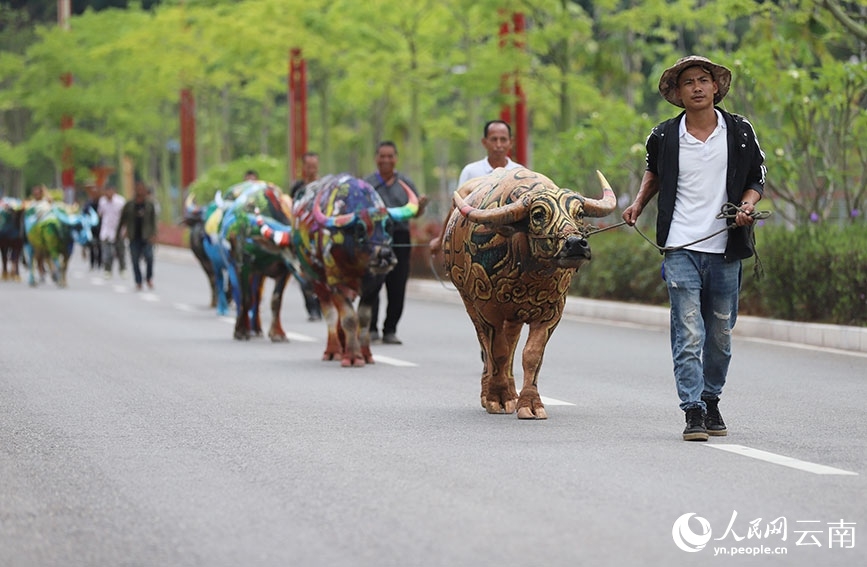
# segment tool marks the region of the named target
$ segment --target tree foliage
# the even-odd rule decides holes
[[[28,184],[57,180],[64,148],[72,149],[79,184],[87,182],[94,164],[118,165],[124,155],[133,159],[137,175],[163,190],[157,194],[171,199],[169,187],[178,185],[178,92],[189,87],[196,96],[197,169],[201,173],[260,153],[285,160],[288,142],[287,79],[289,49],[302,47],[308,74],[309,148],[320,152],[323,172],[348,171],[362,176],[372,171],[375,143],[392,138],[400,148],[399,166],[444,208],[462,165],[481,156],[481,126],[515,98],[502,79],[518,77],[529,102],[530,165],[562,184],[595,195],[594,169],[602,169],[621,195],[633,194],[643,171],[643,141],[652,125],[678,112],[655,92],[660,73],[682,55],[700,52],[732,68],[735,81],[724,107],[751,118],[768,157],[768,195],[779,215],[793,223],[841,218],[863,219],[867,171],[867,42],[862,34],[867,16],[859,2],[838,0],[671,0],[421,0],[417,2],[332,0],[166,0],[162,2],[89,1],[75,7],[69,30],[58,29],[46,2],[27,3],[26,14],[7,1],[0,6],[0,190],[21,195]],[[504,37],[499,32],[518,11],[528,22],[524,35]],[[73,116],[74,128],[61,129],[62,116]],[[178,212],[179,198],[162,207]],[[68,87],[59,79],[68,72],[74,79]],[[272,179],[285,187],[290,179]]]

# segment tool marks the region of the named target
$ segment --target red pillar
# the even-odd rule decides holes
[[[505,13],[501,8],[500,15],[503,18],[499,30],[499,48],[503,49],[507,47],[510,33],[510,27],[508,19],[505,17]],[[511,93],[511,73],[504,73],[501,77],[500,91],[507,98]],[[504,102],[501,108],[500,115],[500,119],[510,124],[512,120],[511,113],[512,108],[510,103]]]
[[[65,145],[61,157],[61,186],[64,202],[71,204],[75,199],[75,170],[72,149],[67,145]],[[57,6],[58,18],[58,25],[65,30],[69,29],[68,21],[71,13],[71,4],[70,0],[58,0]],[[61,130],[66,131],[72,128],[74,124],[73,117],[64,114],[61,118]],[[73,80],[72,74],[67,72],[61,75],[61,80],[65,88],[69,88],[72,84]]]
[[[300,177],[299,168],[302,156],[307,150],[307,99],[306,76],[306,64],[301,54],[301,48],[291,48],[289,56],[289,90],[288,94],[289,112],[289,142],[290,176],[293,181]]]
[[[61,182],[64,202],[71,204],[74,200],[75,194],[75,171],[72,148],[65,144],[62,154],[61,161],[62,170],[61,175]],[[68,115],[61,116],[61,130],[64,131],[70,130],[74,124],[74,119]],[[64,73],[61,78],[64,87],[69,88],[72,83],[72,75],[69,73]]]
[[[180,93],[180,137],[181,177],[181,189],[184,190],[196,179],[196,159],[195,136],[195,104],[194,97],[190,89],[182,89]]]
[[[512,126],[513,143],[512,155],[517,162],[528,167],[528,124],[526,104],[526,96],[521,86],[518,70],[502,74],[501,83],[501,92],[505,95],[509,95],[512,100],[502,105],[500,119],[506,121]],[[518,49],[524,49],[525,16],[521,13],[512,13],[510,20],[501,12],[503,18],[499,32],[499,46],[503,49],[508,48],[511,39],[511,45]]]
[[[522,88],[520,78],[516,71],[514,79],[515,105],[515,134],[513,144],[516,161],[521,164],[530,167],[528,160],[528,125],[526,103],[526,96]],[[513,22],[515,38],[515,45],[519,50],[524,48],[524,39],[525,21],[523,13],[513,13]]]

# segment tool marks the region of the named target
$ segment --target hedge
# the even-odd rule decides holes
[[[756,229],[759,263],[764,274],[760,279],[755,274],[756,258],[744,260],[744,274],[739,313],[786,320],[859,326],[867,326],[867,224],[835,226],[813,224],[792,229],[781,226],[761,226]],[[570,293],[580,297],[656,305],[668,305],[667,290],[660,273],[662,255],[632,228],[623,227],[590,236],[593,259],[579,269],[572,281]],[[414,277],[432,278],[427,249],[423,245],[439,227],[426,225],[417,230],[413,241],[422,245],[414,250],[412,273]]]

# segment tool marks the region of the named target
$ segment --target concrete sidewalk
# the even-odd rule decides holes
[[[741,315],[735,328],[735,336],[752,338],[863,353],[867,354],[867,327],[858,327],[796,322],[761,318]],[[571,296],[566,300],[565,316],[614,321],[659,329],[667,332],[669,325],[669,309],[664,307],[586,299]],[[413,297],[462,304],[459,294],[449,282],[412,278],[408,282],[407,293]],[[158,260],[198,263],[189,249],[160,244],[156,252]]]
[[[795,322],[740,315],[735,328],[735,336],[754,338],[788,343],[858,352],[867,354],[867,328]],[[564,315],[596,320],[614,321],[661,329],[667,332],[669,328],[669,309],[665,307],[586,299],[572,296],[567,298]],[[423,297],[462,304],[458,293],[449,282],[443,283],[431,280],[409,279],[408,293],[416,297]]]

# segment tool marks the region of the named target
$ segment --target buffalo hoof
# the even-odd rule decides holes
[[[341,363],[341,367],[365,367],[366,363],[363,357],[357,356],[347,355],[342,358]]]
[[[235,331],[234,335],[234,339],[236,340],[243,341],[249,341],[250,339],[250,335],[248,332],[240,331]]]
[[[269,333],[269,337],[272,342],[276,343],[289,342],[288,338],[285,334],[279,333]]]
[[[517,400],[508,400],[503,404],[495,400],[486,400],[486,411],[490,414],[511,414],[515,412],[517,404]]]
[[[547,419],[547,414],[540,397],[536,389],[532,388],[529,392],[523,392],[518,401],[518,413],[517,417],[520,419]]]
[[[332,361],[336,359],[338,355],[335,353],[327,351],[326,350],[323,354],[323,355],[321,360],[326,361]]]
[[[533,411],[528,407],[522,407],[517,410],[517,415],[518,419],[532,419],[543,420],[548,418],[547,414],[544,407],[538,407],[534,415]]]

